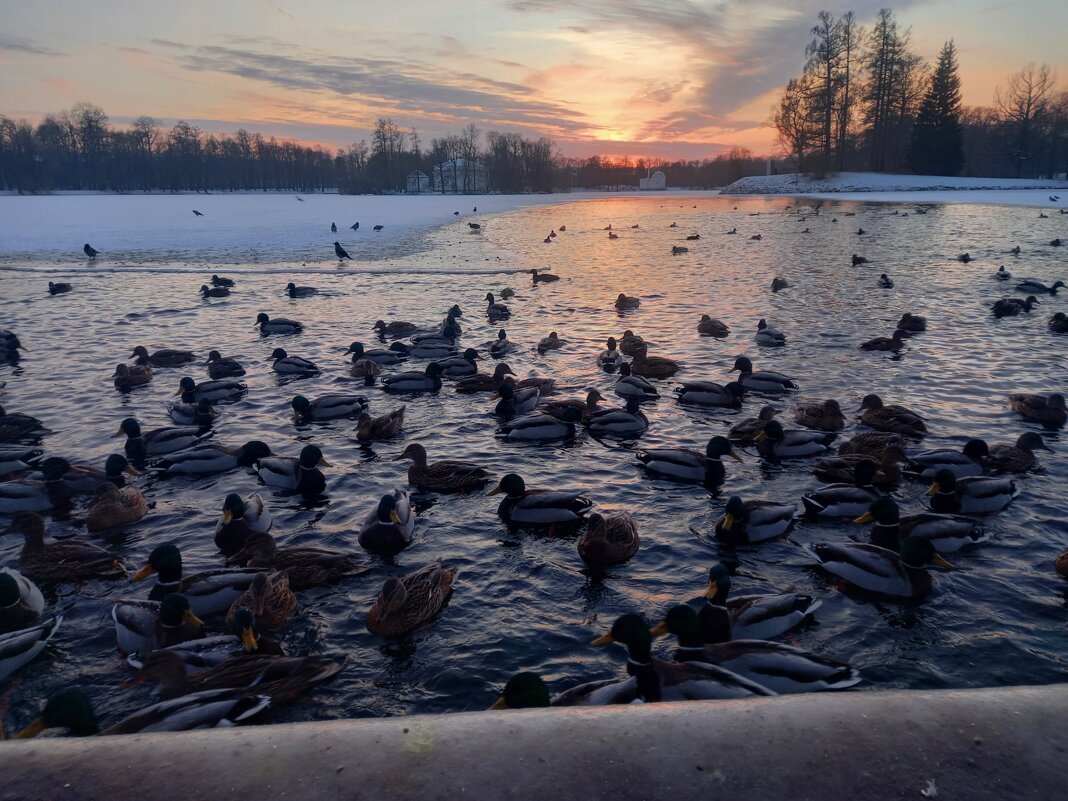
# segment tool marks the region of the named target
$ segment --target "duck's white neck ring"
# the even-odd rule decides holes
[[[11,603],[4,606],[0,607],[0,609],[5,609],[3,610],[14,608],[22,602],[21,596]]]

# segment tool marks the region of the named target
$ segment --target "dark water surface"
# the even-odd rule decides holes
[[[124,395],[111,387],[111,373],[135,346],[217,349],[245,363],[249,392],[239,403],[223,407],[214,439],[231,444],[262,438],[279,454],[295,456],[304,442],[316,442],[330,462],[327,502],[309,505],[266,492],[280,543],[358,548],[355,530],[382,492],[405,485],[407,463],[391,461],[409,442],[421,441],[434,459],[464,457],[502,474],[519,471],[531,487],[584,488],[602,511],[630,511],[640,523],[643,547],[632,561],[597,578],[584,568],[572,540],[509,534],[486,493],[421,498],[415,543],[391,562],[368,557],[370,573],[301,595],[301,614],[283,633],[288,651],[343,658],[345,669],[302,704],[271,713],[276,721],[484,709],[509,675],[521,669],[540,672],[554,689],[622,673],[622,652],[588,645],[622,612],[639,611],[649,617],[700,593],[711,560],[736,562],[735,593],[797,588],[823,598],[816,621],[786,638],[799,646],[852,659],[867,679],[858,689],[974,687],[1063,681],[1068,650],[1068,584],[1053,572],[1052,561],[1068,543],[1068,443],[1063,432],[1044,432],[1054,454],[1041,453],[1039,469],[1019,478],[1020,497],[1005,512],[984,521],[994,539],[951,558],[961,569],[935,575],[935,590],[921,605],[891,605],[845,594],[808,562],[796,543],[864,536],[859,526],[801,522],[786,539],[737,550],[718,544],[710,532],[729,495],[794,502],[819,484],[803,461],[767,466],[751,452],[718,492],[647,479],[636,466],[633,442],[599,442],[583,434],[571,443],[532,446],[500,443],[488,395],[441,394],[402,399],[367,390],[373,414],[409,405],[403,437],[362,449],[350,421],[295,427],[290,414],[291,396],[362,390],[343,352],[353,339],[373,344],[371,325],[378,318],[438,323],[451,303],[464,307],[462,345],[480,347],[498,332],[482,315],[485,292],[515,287],[508,337],[522,347],[507,360],[519,375],[554,376],[564,398],[597,387],[618,406],[595,360],[607,337],[631,328],[650,343],[650,353],[681,360],[680,380],[725,380],[736,355],[796,377],[802,390],[775,405],[835,397],[851,412],[867,392],[914,407],[930,421],[925,447],[958,446],[970,436],[1011,443],[1029,426],[1006,406],[1009,392],[1066,390],[1066,337],[1049,334],[1045,320],[1068,307],[1068,293],[1045,299],[1033,314],[995,321],[988,303],[1015,290],[991,277],[1001,263],[1018,278],[1067,279],[1066,251],[1044,244],[1067,234],[1065,218],[1040,219],[1034,209],[969,205],[933,207],[921,217],[909,206],[825,203],[820,214],[799,222],[793,200],[671,195],[604,199],[483,216],[483,234],[471,235],[465,219],[379,246],[380,259],[344,267],[283,262],[233,265],[234,252],[181,259],[147,247],[119,272],[20,256],[0,273],[0,327],[16,331],[28,349],[18,367],[0,366],[5,408],[39,416],[53,432],[43,440],[47,452],[96,465],[122,445],[110,436],[124,416],[137,416],[145,429],[171,424],[164,411],[186,369],[159,369],[153,382]],[[66,622],[47,653],[22,671],[7,725],[22,721],[49,691],[73,683],[89,689],[106,721],[155,700],[150,688],[119,689],[130,676],[117,656],[109,606],[115,599],[146,596],[145,585],[93,582],[52,588],[49,599],[66,610]],[[134,570],[161,541],[179,542],[188,572],[222,566],[211,539],[224,494],[261,489],[252,473],[237,471],[204,478],[138,481],[155,508],[140,523],[106,539]],[[365,631],[365,615],[385,578],[439,560],[460,570],[451,603],[436,621],[404,642],[387,642]],[[683,408],[672,401],[672,380],[660,382],[661,400],[645,407],[651,424],[640,445],[698,447],[739,419],[739,413]],[[905,310],[929,317],[929,332],[911,340],[899,357],[858,351],[858,342],[889,333]],[[269,354],[277,346],[318,363],[321,376],[287,383],[272,373]],[[301,336],[261,338],[252,323],[258,311],[303,321]],[[196,291],[212,271],[232,275],[239,284],[228,299],[202,301]],[[751,337],[761,316],[787,334],[786,348],[757,348]],[[698,337],[695,325],[703,312],[726,321],[734,333],[725,341]],[[926,486],[904,482],[895,493],[906,514],[919,510]],[[565,280],[533,288],[523,268],[551,266]],[[22,538],[0,536],[0,564],[16,566]],[[543,358],[533,348],[552,329],[570,344]],[[319,287],[316,297],[292,300],[282,295],[287,280]],[[641,309],[621,315],[612,306],[619,291],[642,297]],[[51,535],[86,534],[76,522],[50,522]],[[49,280],[72,280],[74,293],[49,298]],[[752,416],[767,400],[751,394],[740,415]],[[897,288],[881,291],[875,281],[886,270]],[[779,274],[791,287],[774,295],[768,287]],[[867,255],[872,265],[851,268],[851,253]],[[550,245],[541,240],[563,224],[568,228]],[[672,244],[687,244],[690,253],[671,257]],[[199,362],[187,374],[208,379]],[[966,250],[976,261],[955,261]]]

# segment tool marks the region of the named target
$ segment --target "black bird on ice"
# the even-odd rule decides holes
[[[90,259],[94,258],[98,255],[98,251],[86,242],[83,247],[84,252]]]
[[[337,240],[333,243],[334,245],[335,253],[339,260],[350,259],[351,261],[351,257],[341,245]]]

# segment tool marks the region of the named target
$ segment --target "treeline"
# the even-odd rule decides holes
[[[857,23],[851,11],[838,18],[821,10],[805,51],[807,60],[801,75],[789,81],[772,113],[780,144],[800,171],[823,173],[850,169],[883,172],[909,171],[924,174],[1035,178],[1068,172],[1068,91],[1059,91],[1049,66],[1028,64],[998,87],[991,107],[963,108],[961,101],[961,85],[954,42],[946,42],[933,69],[913,49],[910,29],[901,29],[892,10],[882,9],[870,31]]]

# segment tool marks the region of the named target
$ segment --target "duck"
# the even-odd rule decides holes
[[[558,333],[552,330],[548,336],[540,340],[537,348],[539,353],[543,354],[548,351],[562,348],[567,342],[559,338]]]
[[[600,409],[587,415],[585,423],[592,436],[634,437],[640,435],[647,430],[649,423],[648,418],[640,411],[640,402],[635,396],[627,399],[625,409]]]
[[[678,663],[701,663],[719,666],[780,694],[785,694],[842,689],[857,685],[862,679],[860,672],[848,663],[781,643],[750,639],[738,639],[718,644],[704,644],[698,613],[685,603],[670,608],[662,621],[652,628],[651,634],[658,636],[671,633],[677,637],[679,646],[674,655]]]
[[[4,645],[13,646],[13,642],[4,642],[4,635],[34,626],[41,618],[44,612],[45,600],[39,588],[30,580],[11,568],[0,568],[0,676],[5,676],[16,668],[8,669],[5,665],[5,660],[11,658],[19,648],[6,655]]]
[[[711,644],[726,642],[734,636],[744,639],[771,639],[787,632],[812,616],[823,602],[809,595],[795,592],[744,595],[728,598],[733,582],[730,573],[722,563],[717,561],[709,569],[707,585],[703,595],[703,603],[698,613],[703,642]]]
[[[764,429],[765,424],[781,411],[772,406],[766,405],[760,411],[757,417],[746,418],[733,425],[728,432],[728,440],[743,445],[749,445],[754,444],[755,439]]]
[[[845,427],[845,418],[838,401],[830,398],[821,402],[802,404],[798,404],[794,411],[794,418],[796,422],[807,427],[829,432],[838,431]]]
[[[247,385],[243,382],[232,379],[211,380],[197,384],[193,378],[187,376],[180,380],[179,389],[175,394],[180,395],[183,403],[199,403],[202,399],[214,404],[236,401],[247,389]]]
[[[827,452],[836,434],[803,430],[785,431],[780,423],[773,419],[766,423],[762,432],[753,438],[758,451],[763,457],[775,460],[819,456]]]
[[[245,499],[236,493],[230,493],[225,497],[221,514],[214,531],[214,542],[224,556],[230,557],[244,547],[249,537],[256,533],[266,533],[273,527],[273,517],[258,492],[252,492]]]
[[[828,572],[862,590],[897,599],[916,600],[928,594],[932,588],[932,580],[926,568],[927,564],[934,564],[950,570],[955,568],[937,553],[929,540],[916,536],[906,538],[900,544],[900,552],[865,543],[832,543],[822,542],[801,544],[802,549]]]
[[[85,512],[85,521],[89,532],[99,532],[122,527],[138,521],[145,516],[148,510],[148,504],[140,491],[133,487],[120,488],[109,482],[103,482],[98,487]]]
[[[55,508],[68,508],[75,493],[64,479],[70,467],[69,463],[57,457],[51,457],[43,461],[40,467],[44,481],[21,479],[0,483],[0,513],[11,514],[22,512],[40,512]]]
[[[644,377],[661,379],[671,377],[681,369],[681,365],[676,361],[663,357],[649,357],[643,351],[639,351],[634,356],[630,365],[631,372],[635,375]]]
[[[1036,464],[1035,450],[1053,451],[1037,432],[1029,431],[1020,435],[1014,445],[1002,444],[996,444],[990,447],[986,460],[987,465],[992,469],[1002,472],[1025,472],[1031,470]]]
[[[506,376],[516,376],[510,365],[504,362],[496,364],[493,374],[479,373],[462,378],[455,383],[455,388],[458,393],[467,394],[472,394],[484,392],[491,392],[497,390],[504,381]]]
[[[1063,312],[1057,312],[1048,320],[1048,327],[1052,333],[1068,333],[1068,316]]]
[[[723,514],[715,523],[715,534],[718,539],[736,545],[756,544],[785,534],[792,526],[797,510],[794,505],[766,501],[754,500],[744,501],[739,495],[729,497]]]
[[[0,357],[8,361],[15,362],[19,361],[19,355],[18,350],[24,349],[17,335],[8,330],[0,330]]]
[[[9,476],[14,477],[20,475],[34,467],[43,454],[43,450],[39,448],[17,446],[4,448],[0,446],[0,476]]]
[[[45,648],[57,632],[63,621],[63,615],[42,617],[37,613],[34,618],[38,622],[32,622],[15,629],[6,630],[0,629],[0,680],[1,683],[18,670],[35,659]],[[20,603],[16,600],[9,602],[19,607]],[[0,589],[0,600],[6,597]]]
[[[418,328],[415,324],[408,321],[392,321],[388,323],[380,319],[375,322],[373,328],[380,336],[392,338],[396,338],[408,336],[415,332]]]
[[[998,280],[1011,280],[1012,276],[1006,269],[1004,265],[999,267],[999,268],[994,277]]]
[[[771,289],[773,292],[777,292],[789,287],[788,281],[784,277],[779,276],[774,278],[771,285]]]
[[[981,439],[969,439],[960,451],[949,449],[939,449],[920,452],[909,456],[905,472],[930,481],[938,471],[944,469],[951,471],[958,478],[983,475],[985,471],[985,461],[990,452],[987,443]]]
[[[255,468],[258,477],[267,486],[295,492],[306,498],[319,497],[325,490],[325,478],[318,466],[332,466],[324,458],[321,450],[316,445],[305,445],[297,458],[287,457],[260,458]]]
[[[351,354],[351,360],[354,365],[359,361],[368,360],[380,366],[393,366],[407,360],[411,352],[401,343],[393,343],[388,349],[378,348],[367,350],[361,342],[352,342],[346,351],[346,355]],[[452,350],[451,345],[448,350]]]
[[[319,372],[319,368],[311,361],[302,357],[294,356],[289,356],[286,350],[282,348],[274,348],[270,358],[274,360],[272,366],[275,372],[283,374],[302,375],[312,375]]]
[[[518,415],[525,415],[533,412],[540,398],[540,390],[535,387],[520,389],[514,387],[509,383],[502,383],[498,388],[497,392],[491,399],[500,399],[493,410],[496,415],[503,418],[510,419]]]
[[[228,297],[230,294],[230,289],[227,287],[210,287],[207,285],[202,285],[199,291],[203,298],[215,298]]]
[[[179,593],[170,593],[159,601],[124,600],[113,604],[111,615],[114,623],[118,648],[124,654],[146,654],[161,648],[205,637],[204,624],[193,612],[187,598]]]
[[[136,359],[136,364],[148,364],[153,367],[162,368],[181,366],[194,360],[195,356],[194,352],[177,349],[160,349],[150,353],[146,347],[139,345],[134,348],[130,358]]]
[[[616,369],[623,363],[623,355],[617,348],[617,343],[614,337],[609,337],[606,344],[606,349],[602,351],[598,357],[598,363],[602,369],[608,371]]]
[[[291,402],[295,418],[304,422],[357,417],[365,412],[368,407],[367,396],[351,394],[332,394],[321,396],[312,401],[301,395],[294,396]]]
[[[153,371],[150,365],[128,365],[121,363],[116,365],[112,378],[114,386],[120,389],[127,389],[136,386],[140,386],[149,383],[153,377]]]
[[[288,335],[301,333],[303,330],[303,325],[297,321],[285,318],[277,318],[271,319],[266,313],[259,313],[256,318],[256,326],[263,335],[274,334],[281,334]]]
[[[143,581],[154,575],[158,577],[148,596],[150,601],[159,601],[173,593],[179,593],[185,597],[193,614],[200,618],[226,613],[234,600],[247,590],[260,569],[219,569],[200,572],[183,577],[183,566],[181,552],[175,543],[171,542],[158,546],[151,551],[144,566],[131,577],[134,582]]]
[[[462,355],[454,356],[436,362],[443,375],[453,378],[469,376],[477,373],[478,369],[476,362],[480,358],[475,348],[467,348]]]
[[[228,564],[241,565],[252,568],[269,568],[273,571],[285,572],[291,590],[298,592],[313,588],[336,584],[345,577],[365,570],[365,566],[351,554],[317,547],[299,546],[278,547],[275,538],[268,533],[258,532],[250,535],[241,549],[228,558]],[[248,609],[239,609],[234,618],[235,630],[239,631],[248,650],[255,650],[256,640],[249,643],[242,619],[242,611],[248,615],[249,627],[253,618]],[[281,653],[280,647],[275,646],[269,653]]]
[[[853,479],[851,483],[834,483],[806,493],[801,499],[808,517],[844,518],[854,518],[865,513],[872,502],[882,496],[873,485],[877,465],[869,459],[862,459],[854,465]]]
[[[894,287],[894,282],[886,273],[882,273],[878,280],[878,284],[880,288],[889,289]]]
[[[289,282],[286,286],[285,291],[289,298],[298,298],[309,297],[318,293],[318,291],[315,287],[307,286],[298,286],[293,282]]]
[[[383,415],[373,417],[366,412],[361,413],[357,421],[356,437],[358,441],[365,442],[389,439],[399,434],[404,424],[406,406],[402,406]]]
[[[919,315],[915,315],[905,312],[898,322],[896,328],[898,329],[917,333],[926,331],[927,325],[927,321],[925,317]]]
[[[867,351],[887,351],[898,352],[904,345],[903,339],[908,333],[899,329],[894,331],[892,337],[876,337],[862,343],[859,347],[860,350]]]
[[[1047,424],[1062,425],[1068,420],[1068,412],[1064,395],[1059,393],[1039,394],[1018,393],[1010,395],[1010,403],[1012,409],[1026,419]]]
[[[697,327],[697,332],[703,335],[724,338],[730,334],[730,328],[724,323],[703,313]]]
[[[356,378],[362,378],[365,386],[374,386],[377,377],[382,373],[382,368],[374,362],[368,359],[359,359],[352,362],[350,369],[350,374]]]
[[[382,381],[385,391],[392,393],[402,393],[406,394],[428,392],[434,393],[440,390],[442,386],[441,373],[441,367],[435,362],[430,362],[423,372],[409,371],[385,377]]]
[[[203,475],[224,472],[240,467],[250,467],[273,454],[270,448],[263,442],[254,440],[237,447],[213,443],[201,443],[189,448],[166,455],[160,459],[159,464],[165,474],[172,475]]]
[[[740,382],[730,382],[725,385],[708,381],[694,381],[685,383],[673,389],[679,403],[691,405],[713,406],[737,409],[741,408],[745,388]]]
[[[640,298],[633,296],[628,296],[623,293],[620,293],[615,301],[614,305],[617,310],[632,310],[637,309],[640,305]]]
[[[129,417],[124,419],[114,437],[127,436],[124,448],[126,455],[135,462],[143,461],[150,456],[164,455],[191,447],[199,442],[210,433],[200,426],[165,427],[143,432],[136,418]]]
[[[485,299],[487,303],[487,308],[486,312],[490,321],[497,321],[510,318],[511,312],[507,306],[496,302],[494,295],[491,293],[487,293]]]
[[[1068,548],[1058,556],[1054,563],[1054,566],[1057,573],[1064,577],[1068,578]]]
[[[514,289],[506,287],[501,290],[499,294],[502,300],[506,300],[516,296],[516,293]]]
[[[389,638],[402,636],[430,622],[443,608],[450,597],[457,568],[444,568],[439,561],[407,575],[387,579],[368,613],[366,624],[367,629],[375,635]]]
[[[957,255],[957,260],[963,263],[968,263],[973,260],[973,259],[968,252]]]
[[[413,462],[408,471],[408,483],[423,491],[438,492],[465,492],[481,488],[489,481],[492,474],[481,466],[468,462],[457,460],[443,460],[428,464],[428,456],[425,447],[419,443],[410,443],[400,455],[394,457],[394,461],[409,460]]]
[[[452,339],[435,338],[421,340],[410,346],[405,346],[401,343],[394,342],[389,348],[399,351],[403,356],[421,359],[441,360],[456,355],[457,350]]]
[[[742,463],[741,458],[733,449],[730,443],[725,437],[717,436],[709,440],[703,454],[693,450],[680,448],[667,448],[645,449],[637,451],[637,459],[650,474],[678,481],[699,483],[709,486],[718,486],[727,478],[722,460],[725,455]]]
[[[497,700],[489,709],[498,710],[533,708],[556,706],[595,706],[629,704],[638,700],[636,680],[632,677],[625,680],[613,679],[582,683],[563,692],[554,700],[550,700],[548,689],[541,677],[531,672],[519,672],[509,679]]]
[[[793,379],[783,374],[773,371],[754,371],[752,362],[747,356],[738,356],[735,361],[733,366],[728,372],[739,372],[738,382],[748,391],[755,391],[765,393],[774,393],[787,392],[799,388]]]
[[[408,546],[411,542],[416,521],[407,491],[396,489],[391,493],[384,494],[375,508],[369,512],[359,530],[358,539],[361,546],[373,553],[385,555],[395,555]]]
[[[211,285],[216,286],[234,287],[236,285],[234,280],[227,277],[223,277],[213,274],[210,280]]]
[[[287,574],[282,571],[257,571],[247,589],[233,601],[226,617],[227,626],[232,628],[238,611],[247,608],[253,615],[258,624],[267,630],[278,628],[296,614],[300,604],[290,586]]]
[[[840,482],[845,483],[853,481],[858,463],[866,460],[877,464],[870,484],[882,489],[890,489],[900,481],[902,470],[897,466],[908,459],[903,447],[896,445],[889,445],[882,453],[877,462],[872,456],[865,454],[850,454],[825,457],[815,464],[812,472],[821,480],[829,482]]]
[[[784,346],[786,343],[786,336],[779,330],[768,325],[764,319],[760,319],[758,323],[756,334],[754,336],[754,340],[758,345],[775,347]]]
[[[509,353],[516,351],[518,347],[508,339],[506,329],[500,329],[496,340],[489,345],[489,352],[492,358],[499,359],[504,357]]]
[[[532,276],[532,283],[535,287],[540,283],[548,283],[560,280],[560,276],[551,273],[541,272],[536,269],[532,269],[529,271]]]
[[[25,440],[39,439],[45,432],[44,425],[35,417],[19,413],[7,413],[4,407],[0,406],[0,442],[9,443]]]
[[[654,401],[659,397],[659,393],[653,385],[643,377],[632,374],[631,365],[625,362],[620,365],[620,376],[614,385],[614,392],[621,397],[628,399],[634,398],[640,401]]]
[[[619,341],[619,349],[621,353],[632,357],[638,354],[647,352],[647,345],[642,337],[634,334],[630,329],[624,331],[623,335]]]
[[[894,433],[916,438],[922,438],[927,432],[927,428],[923,418],[914,412],[902,406],[896,405],[886,406],[878,395],[868,394],[863,399],[861,405],[857,411],[861,413],[859,419],[865,425],[876,430]]]
[[[869,260],[865,257],[861,256],[857,254],[853,254],[851,258],[851,263],[853,267],[869,263]]]
[[[887,432],[870,431],[856,434],[848,440],[840,444],[838,451],[840,456],[851,455],[865,455],[871,457],[876,461],[881,461],[886,449],[893,446],[905,447],[906,442],[905,438],[898,434]]]
[[[593,645],[602,646],[613,642],[623,644],[628,652],[627,672],[637,681],[637,696],[645,702],[744,698],[756,696],[772,696],[777,694],[758,683],[720,667],[700,662],[669,662],[654,658],[651,653],[653,635],[642,616],[632,613],[617,618],[609,632],[593,641]]]
[[[505,498],[500,503],[497,512],[499,517],[510,526],[533,527],[552,527],[560,525],[581,523],[594,504],[581,490],[527,489],[525,482],[518,474],[510,473],[503,476],[497,487],[490,491],[489,495],[505,494]]]
[[[496,436],[506,441],[530,441],[545,442],[573,438],[576,432],[575,424],[583,421],[582,413],[576,409],[568,407],[559,414],[551,414],[544,410],[517,417],[501,424]]]
[[[31,580],[49,582],[72,582],[96,579],[117,579],[125,576],[126,572],[121,560],[108,550],[76,538],[72,538],[49,542],[45,542],[45,522],[36,512],[20,512],[14,516],[8,529],[9,533],[21,533],[25,540],[20,556],[21,571]]]
[[[639,550],[640,540],[637,522],[629,513],[605,516],[595,512],[588,516],[585,530],[578,540],[576,545],[579,556],[588,566],[600,568],[615,566],[628,561]]]
[[[1056,295],[1059,288],[1065,287],[1065,283],[1059,280],[1050,286],[1048,286],[1041,282],[1034,279],[1026,279],[1016,285],[1016,289],[1023,292],[1032,293]]]
[[[897,503],[887,495],[874,501],[867,512],[853,521],[858,524],[874,523],[870,537],[871,543],[897,552],[902,541],[912,535],[927,539],[938,553],[950,553],[989,540],[991,535],[984,531],[974,518],[961,515],[932,513],[926,512],[902,517]]]
[[[211,350],[208,355],[207,366],[209,377],[213,379],[231,378],[244,376],[246,372],[243,366],[235,359],[227,357],[223,357],[218,350]]]
[[[606,400],[597,389],[590,389],[584,400],[576,399],[564,399],[550,401],[541,407],[542,411],[551,416],[561,418],[569,410],[577,411],[583,421],[591,414],[599,409],[597,403]],[[571,418],[568,422],[574,422],[577,418]]]
[[[516,391],[527,389],[537,389],[542,397],[552,393],[555,387],[555,379],[534,376],[516,381],[510,378],[506,379],[507,383],[511,384]]]
[[[931,499],[931,510],[941,513],[985,514],[999,512],[1006,508],[1018,494],[1015,483],[1012,479],[974,476],[958,479],[951,470],[943,468],[937,471],[927,494]]]

